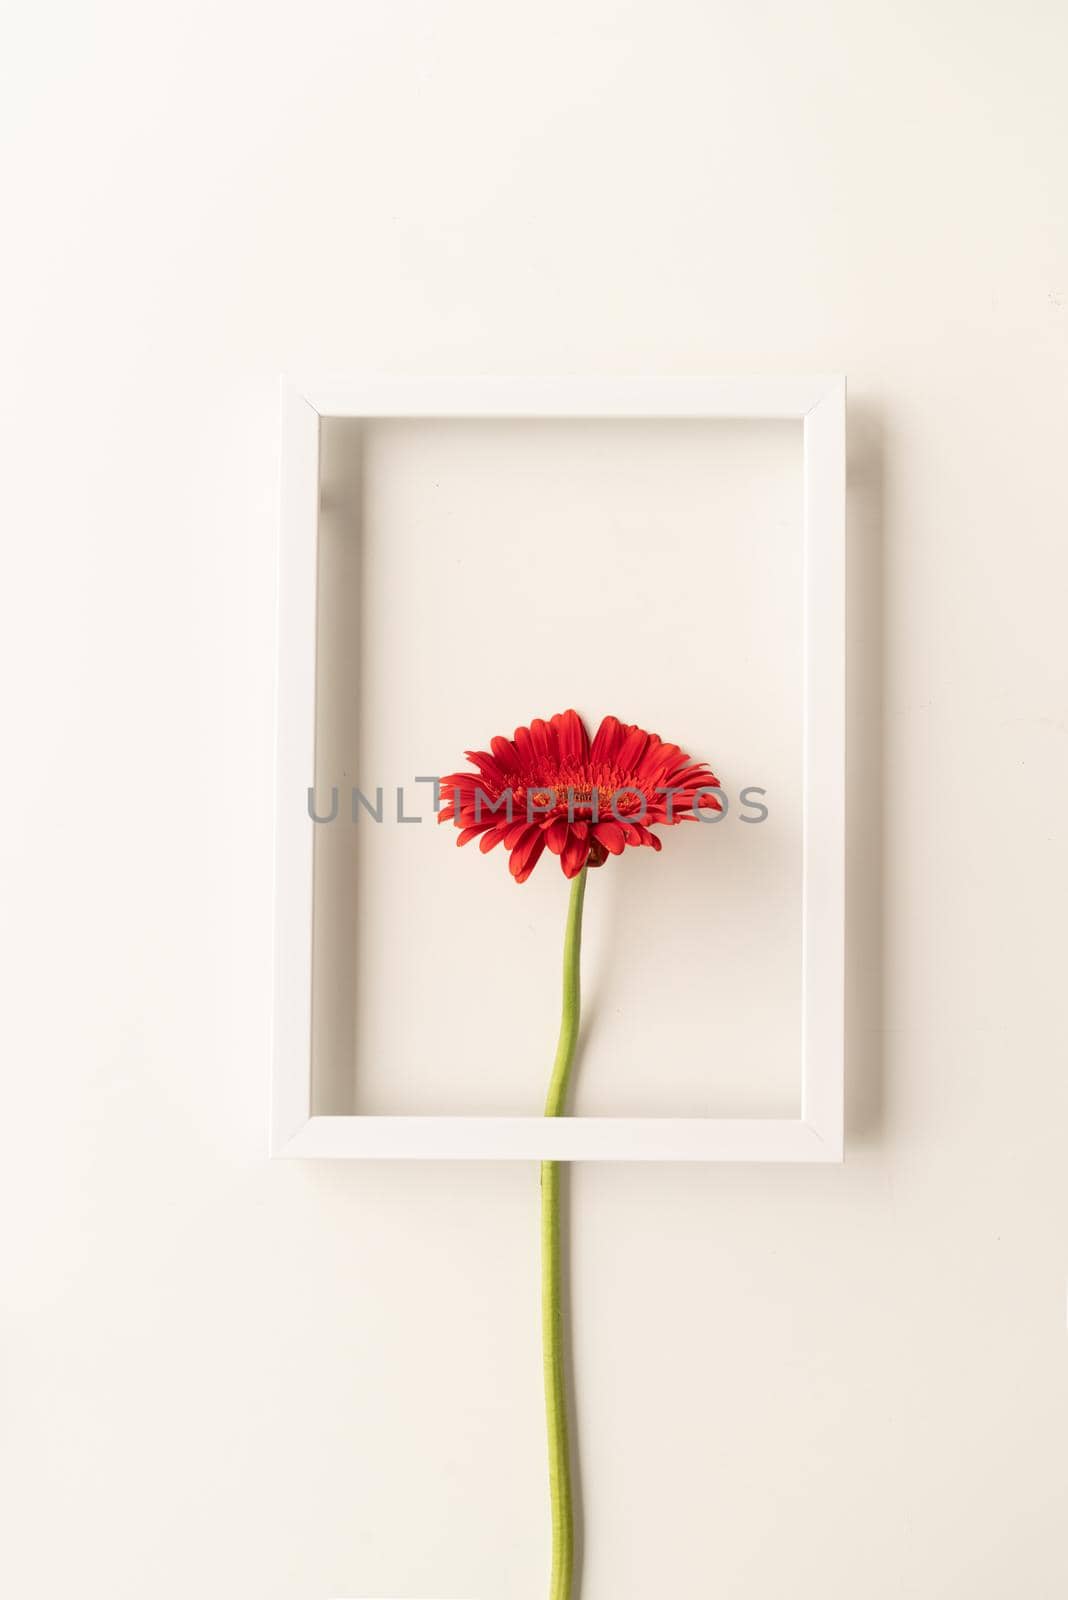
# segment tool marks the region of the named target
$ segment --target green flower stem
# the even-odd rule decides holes
[[[560,1163],[549,1160],[541,1164],[541,1275],[543,1366],[547,1426],[552,1527],[552,1560],[549,1600],[571,1600],[574,1547],[572,1495],[561,1285]],[[550,1117],[563,1115],[579,1031],[580,1013],[580,959],[582,914],[587,872],[585,866],[572,883],[564,944],[562,1014],[558,1045],[544,1112]]]

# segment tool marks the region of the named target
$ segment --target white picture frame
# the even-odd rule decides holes
[[[534,378],[380,379],[283,385],[281,517],[278,574],[275,949],[270,1150],[276,1156],[326,1158],[838,1162],[843,1154],[844,1008],[845,518],[845,379],[839,376],[796,378]],[[801,1115],[791,1118],[313,1115],[311,1030],[314,825],[302,803],[314,772],[320,424],[324,418],[468,418],[798,420],[803,428],[803,730]]]

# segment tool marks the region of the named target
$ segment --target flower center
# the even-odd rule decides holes
[[[641,808],[641,802],[637,795],[624,788],[623,784],[579,782],[534,787],[530,791],[532,804],[542,812],[551,807],[563,810],[596,812],[597,818],[610,819],[618,811],[621,815]]]

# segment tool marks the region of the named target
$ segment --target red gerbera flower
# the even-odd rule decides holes
[[[484,853],[502,842],[510,855],[510,871],[518,883],[526,882],[546,847],[559,857],[565,877],[575,878],[587,863],[596,867],[631,844],[662,848],[650,825],[671,825],[697,816],[699,810],[723,810],[713,791],[721,786],[709,768],[655,735],[606,715],[591,743],[580,716],[572,709],[516,729],[513,739],[492,738],[490,751],[465,751],[478,770],[449,775],[440,780],[445,803],[438,821],[452,821],[460,831],[458,846],[478,836]]]

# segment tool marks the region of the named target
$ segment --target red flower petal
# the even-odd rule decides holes
[[[611,854],[618,855],[622,853],[627,843],[627,837],[622,826],[616,821],[601,821],[594,825],[592,830],[594,837],[602,843]]]
[[[556,738],[551,725],[542,719],[533,719],[530,725],[530,730],[535,752],[535,760],[546,772],[555,772],[559,765],[559,756]]]
[[[545,848],[545,831],[539,830],[538,836],[527,856],[522,870],[518,873],[514,874],[516,882],[521,884],[527,881]]]
[[[546,830],[546,840],[549,848],[555,855],[560,855],[566,845],[569,834],[569,826],[565,817],[558,817],[551,822]]]
[[[654,743],[652,739],[642,761],[637,777],[642,778],[649,777],[653,782],[660,781],[661,777],[672,769],[682,754],[679,746],[666,744],[658,740]]]
[[[457,838],[457,846],[463,846],[475,837],[485,833],[494,826],[490,823],[482,823],[464,828]]]
[[[518,876],[525,868],[531,855],[536,848],[539,856],[544,846],[543,831],[536,825],[530,825],[512,849],[510,855],[509,868],[513,876]]]
[[[642,760],[651,736],[638,727],[632,726],[627,729],[615,760],[619,767],[625,772],[636,772]]]
[[[573,709],[556,715],[551,720],[551,725],[557,736],[560,758],[563,763],[578,765],[588,763],[590,752],[589,740],[583,721]]]
[[[595,736],[591,750],[591,760],[594,764],[607,763],[613,760],[622,737],[622,728],[617,718],[610,715],[603,718]]]
[[[464,756],[478,768],[483,777],[499,786],[503,785],[505,778],[505,771],[490,754],[480,751],[466,751]],[[469,781],[471,774],[454,774],[454,779]],[[446,778],[443,783],[451,781]]]
[[[502,773],[506,775],[515,771],[518,765],[518,757],[515,747],[510,740],[495,736],[491,741],[491,749],[496,762]]]
[[[570,833],[567,843],[561,856],[562,869],[566,877],[573,878],[581,871],[589,853],[588,839],[582,835],[574,828]]]
[[[514,742],[518,753],[520,765],[520,772],[525,775],[533,773],[537,762],[537,755],[530,729],[525,726],[520,726],[514,732]]]

